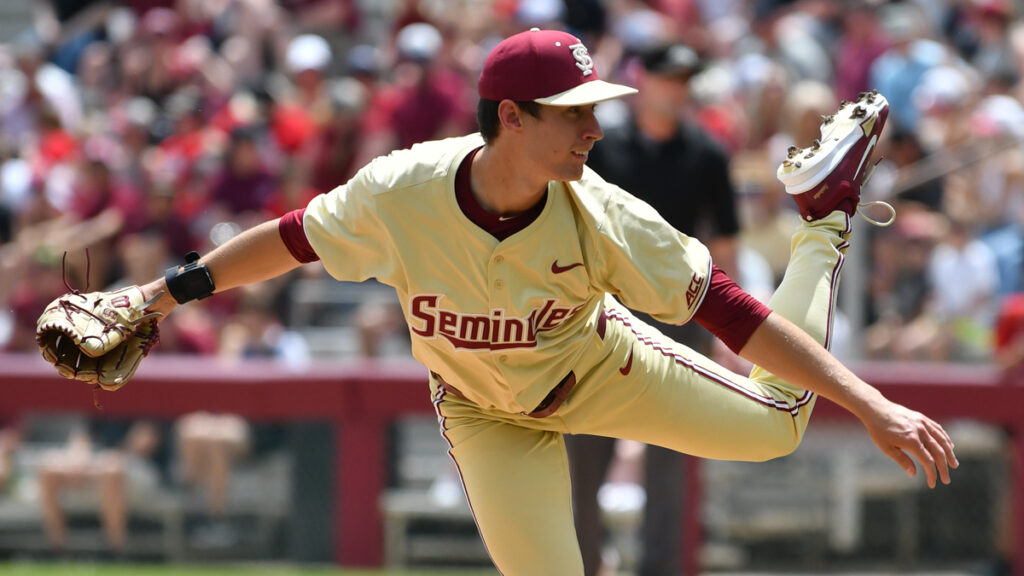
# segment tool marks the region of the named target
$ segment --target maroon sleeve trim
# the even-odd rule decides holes
[[[698,323],[722,341],[731,350],[738,353],[747,342],[753,333],[769,315],[771,311],[768,307],[744,291],[717,266],[713,266],[710,283],[705,297],[694,317]]]
[[[285,245],[293,257],[298,261],[302,263],[316,262],[320,259],[306,237],[303,226],[303,219],[305,208],[301,208],[289,212],[280,218],[278,228]]]

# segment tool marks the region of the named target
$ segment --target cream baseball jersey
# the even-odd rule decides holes
[[[588,168],[579,182],[550,182],[545,205],[534,222],[501,242],[472,222],[461,211],[455,196],[455,176],[462,159],[484,143],[479,134],[420,144],[373,160],[345,184],[313,200],[305,211],[303,226],[308,240],[330,275],[342,281],[361,281],[372,277],[396,289],[412,338],[412,355],[480,406],[512,412],[530,412],[571,369],[584,374],[587,368],[578,365],[588,347],[596,346],[596,325],[608,294],[663,321],[680,324],[690,320],[706,293],[712,262],[705,246],[673,229],[645,203],[605,181]]]

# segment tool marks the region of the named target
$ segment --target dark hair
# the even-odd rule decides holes
[[[490,144],[497,136],[500,123],[498,116],[498,111],[499,101],[480,98],[477,107],[477,121],[479,130],[486,144]],[[517,106],[526,113],[536,118],[540,118],[540,104],[532,101],[516,101]]]
[[[640,60],[645,70],[650,73],[668,76],[682,76],[691,77],[703,71],[705,65],[702,59],[694,49],[684,44],[676,42],[660,44],[646,50],[640,54]]]

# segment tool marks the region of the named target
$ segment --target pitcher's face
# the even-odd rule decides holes
[[[583,167],[594,144],[603,137],[603,132],[595,115],[596,103],[587,105],[566,107],[541,105],[539,117],[523,114],[524,135],[528,140],[525,154],[529,155],[530,163],[533,169],[543,171],[548,180],[569,181],[579,180],[583,174]]]

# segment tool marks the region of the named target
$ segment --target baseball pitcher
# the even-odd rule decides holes
[[[603,134],[594,114],[596,102],[633,94],[632,88],[602,81],[584,43],[566,32],[533,29],[507,38],[489,53],[479,79],[478,134],[421,144],[373,160],[350,181],[280,219],[258,225],[201,258],[168,270],[165,277],[110,299],[71,294],[53,303],[40,320],[40,344],[66,375],[112,387],[124,385],[137,363],[102,357],[125,342],[144,354],[150,341],[132,342],[132,336],[187,301],[276,276],[317,259],[338,280],[378,279],[397,290],[409,328],[415,357],[429,369],[430,396],[481,534],[498,571],[507,575],[581,575],[583,570],[572,518],[569,474],[563,435],[580,433],[633,439],[708,458],[760,461],[788,454],[798,446],[819,394],[853,412],[879,448],[913,476],[919,463],[929,486],[948,481],[957,464],[951,440],[941,426],[924,415],[889,401],[829,355],[837,288],[860,191],[889,108],[883,95],[868,93],[824,121],[820,140],[804,149],[793,148],[778,175],[799,206],[804,222],[795,232],[787,275],[767,306],[751,298],[715,266],[703,244],[674,230],[649,206],[586,168],[587,154]],[[731,372],[635,319],[632,308],[669,323],[699,322],[756,367],[748,376]],[[75,372],[80,345],[88,370]]]

